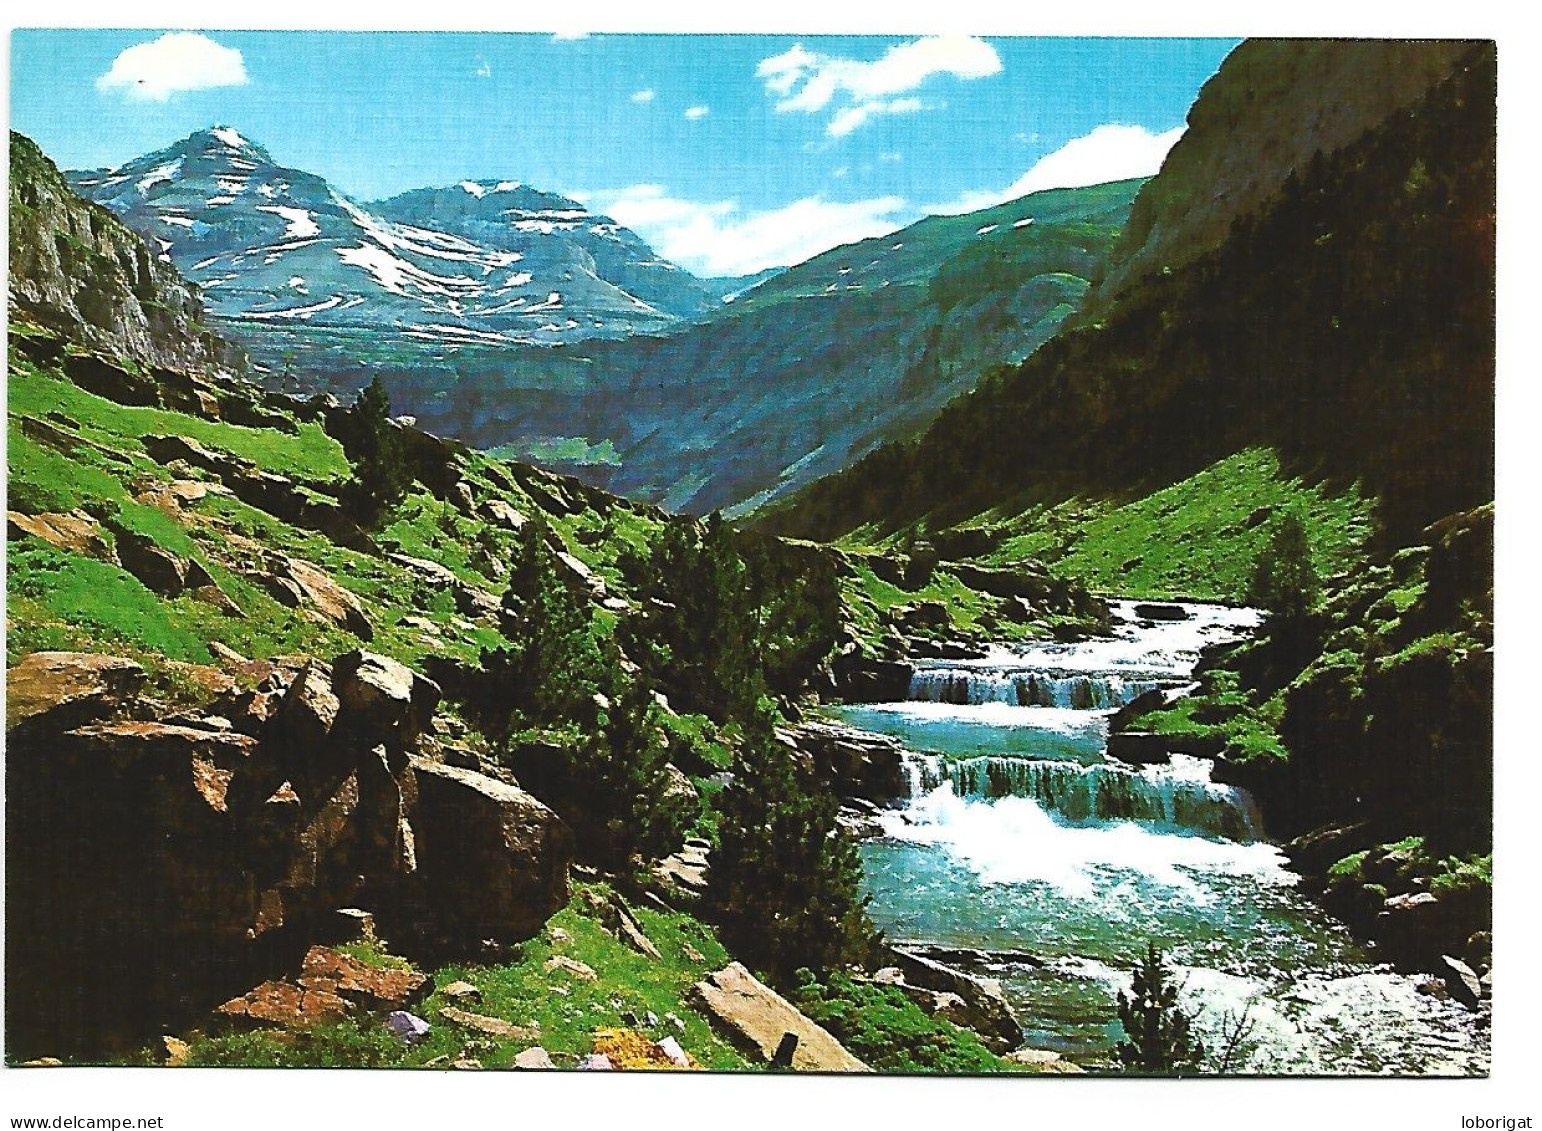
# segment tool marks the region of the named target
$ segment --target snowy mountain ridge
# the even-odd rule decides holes
[[[200,287],[209,306],[240,337],[261,339],[266,331],[386,330],[453,349],[461,345],[544,345],[661,330],[714,308],[719,299],[688,272],[659,258],[636,234],[574,201],[512,180],[469,180],[448,187],[419,189],[379,202],[358,204],[314,174],[277,164],[264,147],[229,127],[215,126],[112,169],[69,173],[72,188],[112,210],[149,241],[161,260],[173,263]]]

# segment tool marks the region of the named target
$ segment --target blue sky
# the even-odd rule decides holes
[[[1101,39],[944,36],[624,35],[17,30],[12,40],[12,123],[67,169],[117,164],[214,123],[229,125],[264,145],[278,162],[318,173],[359,201],[468,178],[515,179],[580,198],[637,230],[663,254],[702,274],[738,274],[807,257],[840,243],[891,230],[931,212],[980,207],[1035,189],[1154,172],[1198,92],[1236,40]]]

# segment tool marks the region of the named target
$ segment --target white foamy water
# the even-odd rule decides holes
[[[1046,883],[1068,898],[1092,900],[1110,892],[1120,881],[1134,877],[1182,893],[1186,898],[1209,903],[1209,895],[1194,881],[1194,873],[1247,878],[1255,883],[1290,887],[1297,879],[1284,868],[1284,857],[1274,846],[1160,832],[1131,820],[1073,826],[1056,819],[1037,802],[1027,797],[1004,797],[991,802],[958,797],[951,784],[944,784],[903,810],[890,810],[881,817],[886,835],[908,843],[938,848],[966,866],[985,884]]]

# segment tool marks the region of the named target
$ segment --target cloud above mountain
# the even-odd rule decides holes
[[[884,114],[914,113],[926,107],[919,99],[894,97],[917,90],[935,76],[949,76],[963,80],[979,79],[1001,72],[1001,57],[988,42],[973,36],[946,35],[923,38],[889,48],[879,59],[867,61],[809,51],[800,44],[760,62],[755,75],[763,81],[766,93],[776,98],[776,111],[818,113],[833,110],[825,131],[832,138],[841,138]]]
[[[1182,126],[1160,133],[1132,125],[1104,124],[1042,157],[1023,175],[1003,188],[967,192],[952,201],[927,205],[927,211],[937,214],[960,214],[985,208],[1035,192],[1049,189],[1079,187],[1153,175],[1159,170],[1167,154],[1185,131]]]
[[[121,91],[129,100],[165,102],[175,93],[246,85],[250,82],[241,51],[223,45],[199,33],[174,32],[127,48],[118,54],[107,71],[96,79],[96,88],[102,92]]]
[[[838,245],[892,232],[903,225],[905,202],[900,196],[888,196],[848,202],[828,201],[817,195],[801,198],[779,208],[759,211],[744,210],[736,201],[694,201],[670,195],[663,185],[639,184],[625,188],[573,195],[642,235],[660,254],[704,277],[747,275],[769,267],[795,264]]]

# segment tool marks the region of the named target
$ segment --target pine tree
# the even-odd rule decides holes
[[[353,468],[354,476],[344,489],[344,499],[364,526],[376,525],[385,512],[404,497],[412,481],[404,439],[397,427],[391,423],[389,396],[377,376],[359,395],[352,407],[338,416],[333,430]]]
[[[1316,602],[1320,589],[1320,582],[1313,565],[1307,529],[1298,512],[1292,509],[1283,513],[1273,525],[1268,543],[1257,559],[1249,590],[1249,599],[1265,609],[1276,626],[1298,625],[1305,620]]]
[[[697,809],[686,794],[672,792],[666,740],[658,724],[652,695],[643,683],[632,679],[602,698],[596,726],[573,751],[566,769],[582,814],[576,826],[589,831],[589,847],[601,864],[617,869],[626,868],[634,856],[653,860],[678,847]]]
[[[804,776],[791,751],[774,739],[769,711],[761,709],[749,725],[736,765],[735,780],[719,797],[721,843],[712,856],[710,898],[729,947],[784,985],[800,966],[822,972],[866,962],[873,954],[879,938],[866,913],[867,898],[860,893],[861,865],[854,844],[836,822],[838,801]]]
[[[1145,956],[1135,968],[1131,994],[1119,993],[1118,1015],[1127,1037],[1114,1051],[1124,1069],[1145,1074],[1177,1074],[1198,1068],[1205,1055],[1204,1045],[1191,1034],[1191,1017],[1178,1006],[1179,989],[1154,942],[1150,942]]]
[[[526,523],[517,537],[499,621],[508,644],[495,650],[483,650],[482,663],[500,692],[497,704],[488,704],[509,722],[502,730],[558,722],[593,722],[593,696],[600,691],[604,661],[593,638],[588,603],[558,569],[553,554],[546,544],[548,526],[539,516]]]

